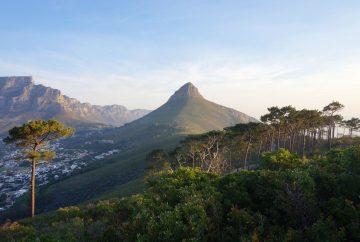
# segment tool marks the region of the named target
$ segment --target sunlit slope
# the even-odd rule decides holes
[[[169,151],[175,148],[180,140],[184,138],[184,135],[201,133],[212,130],[221,130],[226,127],[241,123],[256,122],[257,120],[247,115],[232,109],[211,102],[202,97],[197,88],[192,83],[187,83],[172,95],[166,103],[154,111],[144,117],[118,128],[109,129],[100,134],[89,137],[89,141],[100,140],[113,140],[114,144],[107,146],[107,149],[117,149],[122,150],[120,154],[111,158],[110,162],[103,162],[101,167],[72,176],[42,188],[39,193],[38,200],[39,212],[48,211],[64,206],[76,204],[104,197],[108,197],[112,194],[124,194],[135,193],[141,191],[141,183],[132,181],[141,179],[145,169],[144,158],[151,150],[161,148]],[[77,144],[84,148],[91,150],[98,150],[99,147]]]
[[[213,130],[221,130],[225,127],[231,126],[240,123],[257,122],[256,119],[233,109],[225,107],[207,100],[201,95],[196,87],[191,83],[187,83],[172,95],[168,101],[163,105],[149,114],[117,130],[114,134],[119,134],[119,138],[129,135],[127,133],[131,131],[131,135],[137,135],[138,129],[142,132],[149,127],[159,127],[171,129],[175,132],[183,134],[188,134],[201,133]]]

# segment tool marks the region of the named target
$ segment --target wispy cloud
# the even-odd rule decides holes
[[[7,58],[0,58],[0,75],[33,75],[38,83],[62,90],[66,95],[77,98],[81,101],[96,104],[120,104],[133,108],[148,108],[153,109],[161,105],[178,88],[186,82],[190,81],[197,85],[204,96],[219,103],[232,107],[258,117],[266,111],[266,107],[274,105],[285,105],[292,104],[298,107],[307,107],[320,108],[334,99],[341,101],[348,107],[344,112],[345,116],[357,115],[360,105],[357,92],[360,88],[360,66],[357,59],[348,55],[343,56],[323,57],[303,59],[278,58],[273,60],[268,58],[251,60],[242,56],[232,56],[227,53],[220,53],[208,54],[196,59],[167,61],[149,64],[147,60],[134,60],[122,58],[101,61],[77,54],[44,49],[35,53],[30,57],[11,56]]]

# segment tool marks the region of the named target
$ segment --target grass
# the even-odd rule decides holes
[[[128,182],[124,184],[121,184],[112,188],[108,192],[103,194],[96,199],[93,200],[103,200],[110,199],[116,197],[124,197],[132,195],[141,193],[144,191],[145,185],[143,177],[139,176],[141,177],[139,177]]]

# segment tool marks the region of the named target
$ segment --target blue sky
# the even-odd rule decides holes
[[[32,75],[38,83],[60,89],[64,94],[92,104],[121,104],[131,108],[144,108],[153,109],[161,105],[181,85],[190,81],[194,83],[205,97],[211,100],[258,117],[270,106],[291,104],[299,108],[321,108],[334,99],[345,104],[344,117],[360,116],[360,1],[316,0],[270,0],[205,1],[197,0],[168,1],[134,0],[129,1],[93,0],[0,0],[0,76]]]

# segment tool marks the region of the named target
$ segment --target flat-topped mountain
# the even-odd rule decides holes
[[[41,85],[36,85],[32,77],[28,76],[18,76],[14,77],[0,77],[0,133],[5,131],[15,125],[19,125],[31,119],[43,119],[56,118],[70,125],[76,126],[81,125],[102,124],[114,126],[120,126],[126,123],[130,122],[143,116],[150,112],[147,110],[140,109],[134,110],[129,110],[123,106],[119,105],[112,105],[104,106],[92,105],[88,103],[82,103],[75,99],[63,95],[60,90],[55,89]]]

